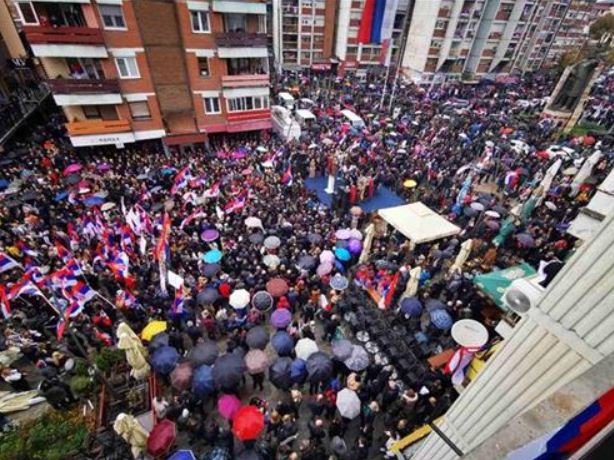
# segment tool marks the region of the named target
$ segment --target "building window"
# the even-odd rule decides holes
[[[227,99],[227,106],[229,112],[238,112],[245,111],[258,110],[265,109],[269,107],[269,96],[248,96],[244,97],[231,98]]]
[[[84,115],[86,119],[118,120],[117,112],[114,106],[110,105],[102,105],[98,106],[94,105],[82,105]]]
[[[135,57],[115,57],[116,64],[120,78],[125,79],[135,79],[140,78],[137,62]]]
[[[100,12],[105,29],[126,29],[125,22],[121,5],[99,5]]]
[[[129,103],[130,112],[133,120],[146,120],[151,119],[151,115],[147,101],[140,101],[138,102],[133,102]]]
[[[192,32],[197,33],[209,33],[210,31],[209,14],[204,11],[191,11]]]
[[[208,57],[198,57],[198,64],[199,74],[201,78],[205,78],[210,76],[209,61]]]
[[[23,24],[28,25],[38,25],[39,21],[37,15],[33,6],[32,2],[17,2],[18,11]]]
[[[208,114],[217,114],[221,113],[219,99],[219,97],[205,97],[204,99],[204,103],[205,113]]]

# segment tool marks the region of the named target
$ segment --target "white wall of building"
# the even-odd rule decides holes
[[[338,59],[342,61],[346,59],[347,44],[348,38],[348,32],[350,20],[350,12],[352,0],[339,0],[337,19],[337,25],[335,47],[335,53]]]
[[[409,29],[405,51],[402,62],[402,66],[411,78],[418,79],[425,67],[436,21],[441,3],[441,0],[416,0],[414,6],[411,24]]]

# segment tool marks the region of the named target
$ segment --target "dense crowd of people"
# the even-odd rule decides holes
[[[251,351],[249,331],[264,325],[274,333],[268,354],[298,360],[294,346],[302,339],[312,339],[333,358],[335,341],[352,335],[344,320],[356,297],[371,302],[361,291],[363,277],[390,280],[383,315],[394,322],[407,321],[397,307],[414,267],[422,268],[416,298],[423,304],[436,298],[452,319],[473,318],[485,324],[494,339],[493,321],[483,313],[491,301],[479,293],[470,280],[475,274],[527,262],[537,268],[541,262],[565,261],[577,242],[564,231],[612,167],[608,140],[560,135],[555,124],[537,117],[553,84],[542,76],[528,77],[515,85],[447,83],[426,88],[403,83],[397,89],[391,113],[380,102],[384,80],[375,72],[364,79],[293,73],[277,77],[273,93],[295,87],[318,118],[297,141],[284,142],[275,134],[220,139],[184,152],[164,151],[157,143],[128,146],[122,150],[102,148],[72,149],[57,119],[37,129],[0,162],[0,296],[3,309],[1,350],[22,357],[3,363],[2,378],[16,391],[23,391],[42,380],[41,391],[58,411],[70,407],[75,397],[65,382],[74,370],[65,364],[73,358],[90,359],[97,351],[117,346],[116,329],[123,322],[139,335],[153,321],[166,322],[164,347],[173,347],[182,363],[196,347],[215,341],[224,353],[242,357]],[[419,426],[441,415],[456,397],[448,375],[434,368],[408,384],[389,366],[372,360],[356,372],[334,358],[325,379],[301,374],[287,386],[266,380],[264,370],[249,372],[250,377],[202,394],[174,387],[170,369],[163,371],[151,360],[163,388],[154,403],[157,419],[172,419],[187,437],[183,441],[206,458],[230,458],[250,452],[258,458],[307,459],[391,456],[390,446]],[[368,250],[364,231],[375,216],[353,209],[375,194],[384,185],[408,202],[421,201],[462,228],[455,237],[415,246],[396,232],[378,230]],[[236,440],[230,423],[217,415],[214,395],[234,395],[265,413],[266,428],[256,440]],[[353,196],[335,208],[325,207],[303,182],[310,176],[334,174]],[[412,325],[428,343],[449,342],[449,328],[434,327],[426,310]],[[360,401],[359,415],[344,418],[337,409],[337,397],[345,388],[355,392]],[[540,186],[557,157],[547,151],[555,141],[570,148],[545,190]],[[573,181],[584,161],[598,149],[603,155],[580,184]],[[472,239],[470,257],[460,270],[449,270],[463,242]],[[364,129],[351,127],[338,112],[347,107],[364,118]],[[352,252],[338,230],[352,231],[358,249]],[[269,325],[278,309],[291,312],[287,322]],[[288,334],[293,347],[282,352],[275,335]],[[237,308],[233,294],[244,289],[250,296]],[[486,217],[470,207],[478,201],[496,217]],[[155,336],[145,342],[155,356]],[[256,301],[256,293],[268,292],[262,304]],[[273,293],[272,280],[282,287]]]

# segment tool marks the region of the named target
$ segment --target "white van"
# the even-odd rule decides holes
[[[281,92],[278,94],[279,104],[283,106],[289,110],[293,110],[294,108],[295,100],[293,96],[289,93],[287,92]]]
[[[284,140],[299,139],[301,135],[301,128],[298,122],[291,116],[291,112],[284,107],[277,105],[271,107],[271,118],[273,130],[279,134]]]
[[[297,109],[295,113],[295,117],[298,122],[301,126],[302,127],[309,126],[316,118],[314,114],[310,111],[305,109]]]
[[[352,127],[357,128],[355,129],[360,129],[364,128],[365,124],[362,118],[350,110],[346,109],[342,110],[341,109],[341,114],[345,117]]]

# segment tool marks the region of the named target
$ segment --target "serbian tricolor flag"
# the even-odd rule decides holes
[[[612,388],[557,430],[550,434],[537,439],[521,448],[508,454],[505,460],[561,460],[566,459],[576,452],[598,433],[614,420],[614,388]]]
[[[125,290],[117,290],[115,301],[118,308],[130,308],[136,306],[137,300],[134,295],[129,292]]]
[[[218,196],[220,192],[220,183],[216,182],[209,188],[204,191],[203,196],[207,198],[212,198]]]
[[[183,284],[179,286],[179,287],[175,292],[175,297],[172,306],[172,313],[176,315],[179,315],[183,313],[184,309],[184,299]]]
[[[168,246],[168,239],[170,234],[171,228],[171,222],[169,214],[165,212],[162,224],[162,228],[155,250],[154,254],[155,258],[158,262],[166,259],[166,253]]]
[[[228,214],[236,211],[240,211],[246,205],[247,201],[248,195],[247,191],[243,190],[245,191],[240,192],[239,195],[227,202],[223,209],[224,212]]]
[[[39,295],[43,295],[37,286],[29,279],[24,276],[21,280],[15,283],[11,288],[8,294],[8,298],[12,300],[17,298],[23,295],[34,296]]]
[[[187,186],[191,177],[189,169],[189,166],[185,166],[174,178],[174,183],[170,191],[172,195],[176,194],[180,190]]]
[[[361,44],[382,44],[388,41],[385,52],[388,53],[392,36],[392,31],[394,24],[394,20],[398,6],[398,0],[366,0],[364,8],[362,13],[360,26],[358,34],[358,42]]]
[[[11,314],[11,313],[10,303],[7,295],[6,289],[4,285],[0,285],[0,309],[2,313],[4,318],[9,318]]]
[[[57,252],[58,257],[62,259],[65,263],[69,261],[68,260],[72,258],[72,256],[69,250],[65,248],[62,244],[56,241],[55,243],[55,247]]]
[[[283,184],[287,186],[291,186],[293,182],[293,177],[292,173],[291,164],[289,164],[286,170],[283,174],[281,180],[282,184]]]
[[[203,209],[198,208],[189,215],[182,221],[180,225],[180,229],[183,230],[183,228],[195,219],[201,218],[202,217],[206,217],[206,213],[201,210]]]
[[[21,267],[21,265],[16,261],[5,253],[1,252],[0,253],[0,273],[10,270],[17,267]]]

